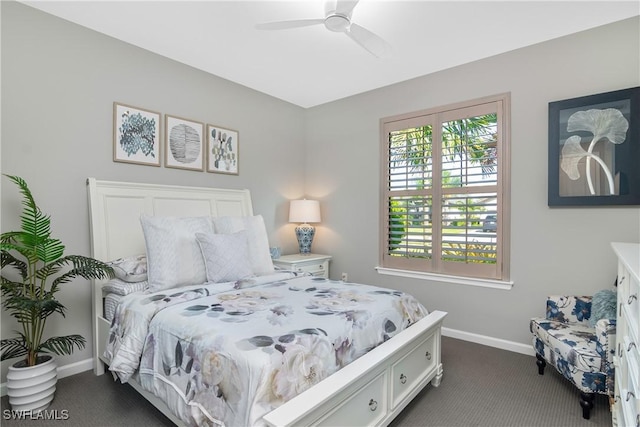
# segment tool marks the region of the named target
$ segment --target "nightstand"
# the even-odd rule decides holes
[[[303,255],[299,254],[295,254],[291,255],[285,255],[273,260],[274,266],[289,270],[304,272],[308,272],[315,276],[327,278],[329,277],[329,262],[332,257],[328,255],[312,254]]]

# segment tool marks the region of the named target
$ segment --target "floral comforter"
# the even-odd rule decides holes
[[[179,418],[191,425],[212,425],[241,426],[260,425],[262,416],[310,387],[425,316],[428,312],[413,296],[397,291],[368,285],[338,282],[310,276],[296,277],[294,273],[279,273],[242,282],[209,284],[179,288],[152,293],[137,293],[127,296],[118,307],[111,328],[108,348],[105,355],[110,362],[110,369],[125,383],[135,374],[143,388],[160,397]]]

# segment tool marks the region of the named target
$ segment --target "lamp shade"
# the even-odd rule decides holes
[[[294,200],[290,201],[289,222],[302,223],[316,223],[321,221],[319,201],[315,200]]]

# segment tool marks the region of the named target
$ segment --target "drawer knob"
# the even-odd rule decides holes
[[[631,398],[635,398],[635,396],[634,392],[630,391],[627,392],[626,401],[628,402]]]
[[[407,377],[402,373],[401,372],[400,379],[401,384],[405,384],[407,381]]]
[[[631,351],[633,347],[636,347],[636,343],[634,342],[632,342],[628,345],[627,352]]]
[[[634,302],[633,301],[638,299],[637,295],[635,294],[631,295],[630,295],[628,299],[628,305],[630,305]]]
[[[430,352],[428,350],[425,354],[425,357],[428,359],[426,360],[431,360],[432,356]]]
[[[626,277],[627,276],[622,276],[619,282],[619,284],[622,284],[624,281]]]
[[[378,403],[373,399],[371,399],[369,403],[369,409],[372,411],[376,411]]]

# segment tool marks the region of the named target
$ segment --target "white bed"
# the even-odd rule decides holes
[[[312,425],[386,425],[430,382],[437,387],[443,375],[441,359],[441,325],[446,313],[433,310],[424,318],[307,390],[265,415],[261,421],[270,426]],[[145,253],[145,243],[139,215],[184,217],[189,216],[252,216],[253,212],[249,191],[103,181],[88,178],[92,257],[105,261]],[[93,333],[94,371],[97,376],[104,373],[106,360],[103,356],[108,339],[110,325],[103,315],[103,282],[95,282],[93,292]],[[159,398],[145,391],[134,381],[130,381],[131,385],[174,422],[179,425],[184,425]]]

